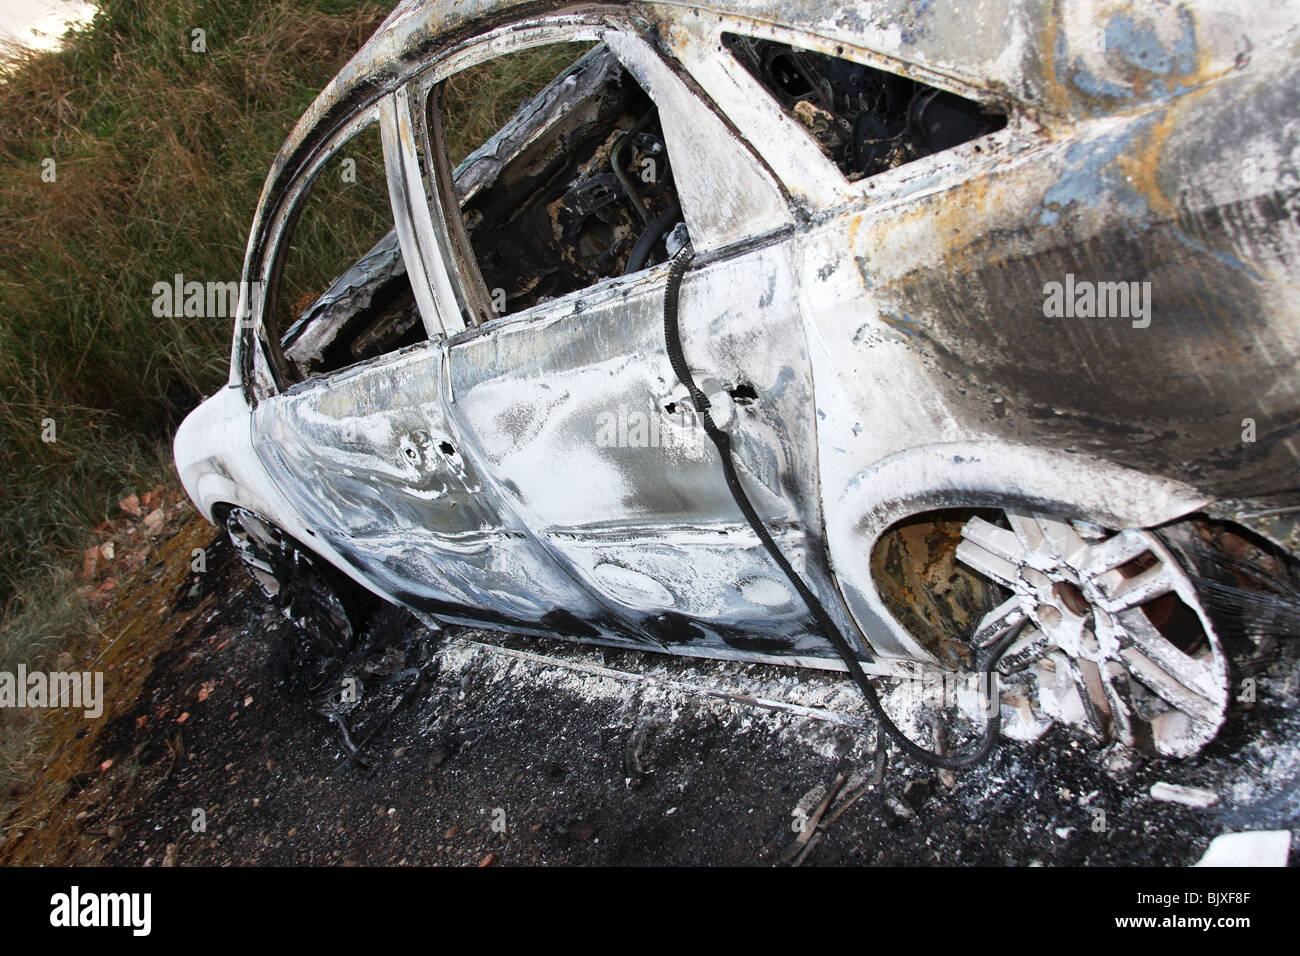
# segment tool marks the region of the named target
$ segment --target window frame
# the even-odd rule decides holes
[[[292,177],[271,220],[264,227],[261,259],[255,274],[261,275],[260,292],[250,303],[251,340],[244,344],[254,352],[246,366],[251,373],[250,389],[255,403],[292,390],[324,382],[366,363],[386,359],[404,350],[395,350],[297,381],[289,368],[277,337],[285,331],[268,327],[282,288],[283,271],[294,232],[314,185],[327,165],[358,136],[375,125],[380,135],[386,191],[400,250],[425,333],[421,346],[445,334],[429,292],[430,286],[409,217],[410,202],[405,180],[408,149],[400,126],[395,94],[389,93],[359,108],[318,146]]]
[[[451,217],[446,197],[454,193],[453,174],[445,147],[445,136],[438,123],[429,123],[430,101],[440,83],[467,68],[516,52],[558,43],[605,42],[612,33],[622,42],[606,45],[656,106],[662,106],[656,87],[641,75],[645,67],[628,61],[628,51],[633,46],[641,47],[684,91],[718,124],[719,130],[730,138],[751,167],[750,177],[762,177],[779,207],[779,221],[772,220],[745,234],[745,240],[789,226],[794,216],[778,179],[743,139],[731,131],[724,116],[714,105],[683,81],[672,64],[661,56],[634,23],[599,12],[551,15],[511,24],[475,36],[453,47],[411,79],[407,85],[405,109],[416,128],[417,151],[429,160],[420,181],[429,200],[431,229],[421,235],[421,242],[434,248],[451,279],[466,332],[481,328],[490,320],[492,325],[554,311],[556,304],[641,277],[658,267],[649,267],[631,275],[609,277],[545,303],[538,303],[516,312],[498,315],[491,308],[486,286],[459,213]],[[698,230],[691,227],[705,218],[680,195],[683,218],[695,239]]]
[[[1040,127],[1028,118],[1020,102],[970,82],[839,40],[832,40],[795,28],[719,15],[701,32],[679,28],[670,19],[667,27],[683,67],[696,78],[790,193],[808,207],[827,209],[868,200],[875,202],[911,194],[919,186],[943,177],[964,165],[975,176],[989,166],[1034,145]],[[809,133],[786,115],[779,102],[724,44],[723,33],[782,43],[799,49],[843,59],[915,81],[983,105],[995,105],[1005,111],[1005,127],[882,172],[851,181],[831,158],[826,156]]]
[[[417,153],[427,159],[418,181],[422,185],[430,217],[426,243],[435,248],[446,270],[460,315],[460,331],[476,329],[501,319],[491,307],[489,295],[457,206],[457,215],[450,215],[448,197],[455,194],[454,180],[439,108],[435,118],[432,101],[444,80],[471,67],[518,52],[554,44],[577,42],[600,42],[613,19],[599,14],[571,14],[540,18],[521,24],[509,24],[476,36],[454,46],[408,82],[406,112],[415,126]]]

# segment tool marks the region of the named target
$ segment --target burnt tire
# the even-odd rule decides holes
[[[358,633],[373,603],[355,585],[268,520],[249,510],[235,507],[226,514],[225,527],[233,547],[263,593],[310,643],[344,656],[352,650]]]

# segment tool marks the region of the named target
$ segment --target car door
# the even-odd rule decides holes
[[[251,425],[258,455],[311,529],[385,592],[413,608],[442,616],[517,628],[596,633],[577,619],[597,616],[598,606],[532,541],[527,529],[487,491],[474,449],[447,412],[447,359],[442,322],[452,320],[434,299],[447,281],[438,261],[425,262],[410,238],[413,227],[404,190],[402,136],[393,96],[354,118],[301,172],[287,230],[271,251],[275,264],[261,339],[276,355],[267,364],[279,369],[276,391],[258,401]],[[322,296],[299,294],[311,284],[294,280],[295,256],[314,257],[315,281],[341,271]],[[369,189],[376,215],[360,224],[342,216],[356,192]],[[382,338],[385,324],[409,331]],[[360,231],[360,244],[347,239]]]
[[[439,106],[435,101],[429,125],[434,204],[441,203],[446,243],[460,250],[447,255],[471,326],[448,341],[449,413],[482,462],[484,476],[565,570],[617,619],[666,648],[696,653],[814,659],[831,656],[830,647],[812,632],[807,611],[745,523],[727,488],[717,453],[696,422],[670,367],[662,324],[667,265],[605,279],[514,311],[508,301],[536,278],[522,281],[499,260],[521,261],[527,251],[503,257],[500,246],[477,250],[463,236],[494,209],[511,211],[522,199],[498,168],[495,183],[515,206],[452,190]],[[781,548],[833,607],[816,498],[815,412],[789,244],[790,214],[774,180],[687,84],[631,29],[607,26],[595,35],[653,102],[685,225],[696,250],[697,263],[682,285],[682,325],[685,355],[713,401],[714,415],[731,433],[742,480]],[[548,209],[554,223],[561,224],[589,189],[583,180],[556,194]],[[458,170],[460,177],[497,158],[500,144],[490,144],[471,155]],[[505,299],[507,314],[475,324],[475,302]],[[437,74],[425,94],[435,96],[452,71]],[[506,220],[517,233],[530,234],[527,222]],[[498,244],[510,245],[510,231],[496,231]],[[559,40],[560,34],[538,34],[536,43]],[[512,49],[528,43],[512,34]]]

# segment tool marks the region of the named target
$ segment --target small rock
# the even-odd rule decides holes
[[[1211,806],[1219,801],[1219,795],[1209,790],[1168,783],[1161,780],[1150,787],[1150,794],[1153,799],[1176,803],[1195,808],[1203,808]]]
[[[906,820],[913,818],[915,815],[913,811],[896,796],[891,795],[886,798],[885,803],[886,807],[899,819]]]
[[[119,502],[119,507],[125,512],[133,517],[139,518],[142,514],[139,497],[134,492]]]
[[[1286,830],[1223,833],[1213,839],[1202,858],[1194,866],[1201,867],[1239,867],[1244,866],[1267,867],[1285,867],[1288,862],[1291,840],[1291,832]]]
[[[1108,775],[1115,779],[1123,779],[1134,767],[1134,760],[1132,752],[1121,746],[1116,745],[1103,759],[1103,765]]]

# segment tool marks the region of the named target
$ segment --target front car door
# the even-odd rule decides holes
[[[562,566],[621,623],[664,649],[698,654],[823,661],[833,653],[812,627],[806,610],[745,522],[726,487],[717,453],[699,427],[666,358],[663,321],[666,263],[608,278],[514,311],[513,300],[539,276],[558,283],[545,262],[503,272],[501,262],[521,259],[479,239],[483,234],[508,243],[508,230],[530,237],[537,232],[517,198],[519,177],[509,168],[492,170],[494,188],[516,199],[507,205],[480,191],[444,203],[442,221],[463,224],[470,240],[448,228],[447,243],[461,242],[462,253],[450,256],[467,302],[476,288],[505,301],[505,313],[454,337],[449,342],[451,412],[503,497]],[[581,217],[598,178],[621,157],[636,173],[638,157],[617,151],[624,138],[649,137],[642,145],[663,161],[698,260],[682,287],[681,320],[686,357],[712,396],[716,416],[731,432],[742,479],[781,548],[834,606],[835,596],[825,563],[816,493],[815,432],[811,380],[790,256],[790,213],[770,174],[632,28],[606,25],[593,35],[582,26],[572,33],[539,29],[529,41],[512,31],[509,48],[579,36],[594,36],[635,99],[649,99],[574,159],[579,178],[562,180],[536,173],[538,149],[519,160],[549,220],[561,227]],[[489,37],[454,66],[466,68],[500,50]],[[438,110],[439,86],[455,75],[451,67],[434,73],[427,90]],[[500,152],[492,146],[468,157],[461,174]],[[432,145],[441,139],[434,115]]]

